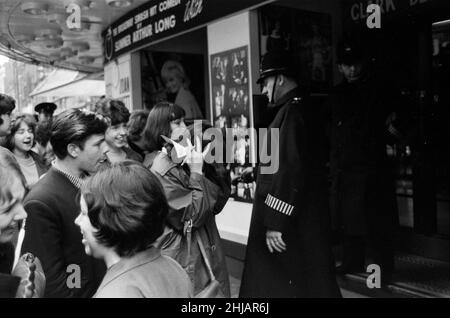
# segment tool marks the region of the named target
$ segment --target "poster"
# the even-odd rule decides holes
[[[232,149],[226,149],[232,152],[232,162],[227,162],[227,167],[230,172],[232,180],[232,195],[236,200],[248,202],[253,202],[255,185],[252,165],[250,161],[250,154],[251,150],[249,125],[250,125],[249,75],[248,54],[248,47],[246,46],[212,55],[210,61],[211,65],[212,99],[212,106],[213,122],[215,127],[222,129],[225,137],[227,129],[232,131],[233,140],[232,145]]]
[[[260,11],[261,39],[261,56],[270,51],[282,50],[289,52],[296,69],[297,78],[299,82],[308,87],[312,93],[326,93],[332,85],[332,62],[333,58],[332,41],[332,23],[330,15],[326,14],[275,6],[266,6]]]

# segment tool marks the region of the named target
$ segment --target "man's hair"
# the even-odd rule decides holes
[[[51,123],[46,121],[42,122],[39,122],[36,127],[35,136],[35,141],[44,147],[46,147],[49,141],[50,141],[51,133]]]
[[[114,99],[105,98],[96,103],[95,108],[95,112],[105,117],[109,120],[111,125],[114,126],[123,123],[127,123],[130,117],[130,112],[122,101]]]
[[[150,152],[161,150],[165,143],[161,136],[162,135],[170,138],[171,133],[170,122],[181,118],[185,117],[185,113],[184,109],[177,105],[172,103],[166,102],[160,102],[153,107],[149,114],[145,128],[143,133],[145,145],[146,150]]]
[[[15,100],[10,96],[5,94],[1,94],[0,92],[0,115],[11,113],[14,110],[15,106]],[[0,125],[3,124],[3,121],[0,117]]]
[[[130,141],[134,142],[138,141],[141,137],[142,133],[143,132],[149,115],[149,111],[147,110],[139,110],[132,112],[128,122],[129,137],[128,137]]]
[[[32,129],[33,136],[35,136],[36,126],[36,122],[34,116],[30,114],[18,114],[13,120],[11,126],[11,130],[10,135],[6,136],[5,143],[5,147],[12,151],[13,151],[14,147],[15,147],[14,140],[14,136],[19,129],[22,123],[25,123],[28,127]],[[34,145],[36,140],[34,138],[33,147]]]
[[[0,147],[0,180],[2,181],[2,185],[0,188],[0,208],[4,207],[10,203],[13,197],[13,193],[11,193],[10,186],[8,185],[12,185],[12,180],[15,178],[19,178],[24,188],[27,189],[27,183],[25,178],[21,171],[20,167],[16,160],[11,152],[4,148]]]
[[[57,158],[64,159],[68,155],[67,146],[70,144],[77,144],[82,150],[86,140],[93,135],[100,135],[104,134],[109,124],[103,116],[90,112],[84,111],[77,109],[69,109],[57,115],[52,124],[50,142]]]
[[[109,167],[101,170],[87,180],[81,189],[81,194],[84,198],[87,205],[89,219],[92,225],[97,231],[94,235],[97,241],[102,245],[114,249],[117,254],[122,257],[128,257],[149,248],[163,232],[168,209],[168,204],[161,184],[155,175],[141,164],[134,161],[127,160],[122,162],[113,164]]]

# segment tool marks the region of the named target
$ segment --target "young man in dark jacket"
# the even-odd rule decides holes
[[[279,140],[269,138],[271,153],[274,158],[279,151],[279,162],[273,166],[278,168],[271,172],[266,165],[260,164],[259,168],[244,270],[240,293],[240,297],[340,297],[340,291],[336,282],[330,237],[331,233],[328,204],[326,161],[327,157],[325,132],[321,127],[321,119],[312,107],[308,94],[301,90],[291,74],[293,67],[289,65],[290,57],[280,53],[269,53],[262,59],[261,76],[258,82],[263,84],[263,94],[268,96],[274,118],[269,127],[269,135],[272,128],[279,130]]]
[[[7,95],[3,94],[0,94],[0,138],[2,138],[10,134],[11,130],[11,114],[15,107],[15,100],[11,97]]]
[[[46,297],[70,298],[77,297],[91,297],[95,292],[105,272],[104,264],[86,255],[82,242],[82,236],[74,221],[80,210],[77,198],[78,192],[85,176],[95,172],[105,160],[105,148],[104,135],[108,124],[101,116],[76,109],[72,109],[59,114],[52,123],[52,135],[50,141],[54,151],[56,158],[47,174],[36,184],[26,197],[24,203],[28,216],[25,239],[22,248],[22,252],[31,252],[41,260],[47,280]]]

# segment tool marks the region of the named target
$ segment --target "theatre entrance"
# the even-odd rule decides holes
[[[385,18],[381,30],[365,30],[364,40],[366,45],[376,58],[378,69],[393,84],[402,98],[396,110],[396,123],[399,129],[400,138],[397,143],[387,146],[387,152],[395,163],[397,172],[396,187],[399,212],[399,230],[396,236],[396,266],[398,274],[396,280],[422,291],[426,290],[435,296],[450,295],[450,130],[450,90],[448,86],[450,79],[450,3],[437,6],[431,5],[421,12],[406,12]],[[344,27],[344,32],[355,31]],[[366,28],[364,24],[359,30]]]

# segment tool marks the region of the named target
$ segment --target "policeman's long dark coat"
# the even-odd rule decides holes
[[[328,204],[326,163],[327,153],[324,132],[319,120],[315,118],[311,103],[306,96],[302,97],[299,90],[293,90],[285,95],[277,104],[279,110],[269,128],[279,128],[279,151],[280,157],[279,170],[274,174],[261,174],[261,166],[258,175],[256,193],[253,209],[244,271],[240,293],[240,297],[339,297],[340,293],[334,275],[334,265],[330,241],[330,225]],[[267,229],[277,230],[283,233],[283,239],[287,245],[287,252],[270,254],[267,248],[265,234]]]

